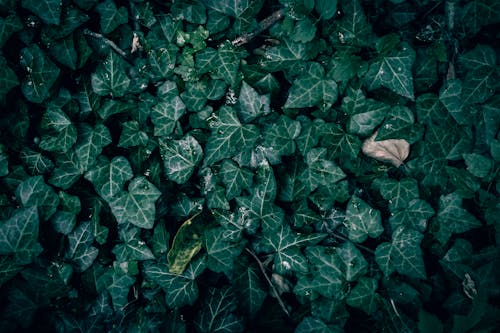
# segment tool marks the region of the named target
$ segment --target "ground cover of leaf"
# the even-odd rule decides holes
[[[197,0],[175,1],[114,0],[0,0],[0,331],[97,332],[492,332],[499,326],[500,156],[499,38],[500,6],[496,0]]]

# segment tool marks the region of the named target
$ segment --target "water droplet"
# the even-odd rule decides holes
[[[398,71],[401,71],[403,69],[400,67],[398,67]]]

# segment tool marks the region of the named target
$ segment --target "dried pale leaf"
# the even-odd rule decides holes
[[[376,132],[363,143],[362,150],[364,154],[377,160],[384,162],[388,162],[392,164],[398,168],[408,156],[409,152],[410,145],[406,140],[402,139],[391,139],[387,140],[375,141],[378,132]]]

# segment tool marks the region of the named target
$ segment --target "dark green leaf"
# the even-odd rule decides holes
[[[38,207],[40,210],[40,218],[43,222],[47,220],[56,212],[59,202],[59,198],[50,186],[46,185],[42,176],[33,176],[20,183],[16,190],[16,196],[20,202],[25,207]]]
[[[361,277],[355,287],[352,289],[346,299],[347,304],[351,306],[362,310],[368,314],[373,314],[377,310],[380,305],[379,300],[380,296],[376,292],[378,285],[377,280],[372,278]]]
[[[88,171],[90,167],[94,165],[103,148],[112,142],[111,136],[107,127],[101,124],[97,125],[93,128],[84,123],[79,129],[79,135],[75,150],[79,163],[79,167],[82,172]]]
[[[294,81],[284,107],[289,108],[297,108],[317,106],[327,110],[337,99],[338,93],[337,84],[332,80],[326,79],[323,67],[317,63],[312,63],[305,74]]]
[[[27,9],[34,13],[43,20],[46,24],[50,24],[59,25],[60,21],[62,5],[62,0],[42,0],[38,1],[34,0],[22,0],[22,6]]]
[[[415,52],[408,44],[403,44],[399,50],[393,51],[390,55],[386,55],[371,65],[366,75],[365,80],[367,86],[370,91],[381,87],[387,88],[395,93],[408,98],[414,101],[414,94],[412,70],[412,66],[415,60]]]
[[[203,154],[202,148],[196,139],[189,135],[186,135],[183,139],[179,140],[164,139],[159,141],[161,155],[164,162],[164,166],[166,175],[169,179],[179,184],[182,184],[188,181],[198,163],[201,161]]]
[[[232,157],[239,151],[253,148],[254,145],[258,138],[259,131],[257,127],[253,125],[242,125],[238,118],[235,109],[228,107],[222,107],[219,111],[218,115],[213,119],[211,125],[212,133],[208,140],[205,150],[204,165],[206,166],[226,158]]]
[[[128,22],[128,13],[126,7],[119,7],[118,9],[113,0],[106,0],[98,4],[95,8],[100,16],[100,22],[101,30],[106,34],[111,32],[116,29],[120,25]]]
[[[414,278],[426,279],[426,275],[424,263],[422,256],[422,251],[420,247],[420,244],[423,238],[422,234],[415,230],[403,227],[400,227],[393,232],[391,243],[381,243],[377,248],[375,252],[375,259],[385,276],[389,276],[392,272],[396,271],[401,274],[407,275]]]
[[[259,117],[264,116],[270,112],[270,95],[259,95],[255,89],[243,81],[238,99],[238,106],[239,104],[238,114],[240,118],[244,123],[248,123],[255,119]]]
[[[243,242],[237,243],[225,239],[222,226],[221,228],[209,229],[204,233],[204,244],[208,257],[207,265],[209,269],[215,272],[223,272],[229,276],[234,267],[234,259],[240,254],[243,249],[244,244]]]
[[[14,215],[9,219],[0,223],[0,255],[14,255],[18,264],[28,264],[37,256],[41,253],[42,249],[38,242],[39,220],[37,206],[33,206],[28,208],[21,208],[15,211]],[[7,270],[17,270],[14,266],[9,269],[3,266],[2,275],[10,275]]]
[[[253,179],[253,173],[249,170],[245,168],[241,168],[235,163],[230,160],[225,159],[223,162],[219,173],[226,188],[226,196],[228,200],[230,200],[240,195],[244,189],[248,190],[252,187]]]
[[[381,223],[380,211],[371,207],[361,199],[354,195],[348,203],[345,222],[349,231],[349,239],[354,242],[360,243],[365,241],[368,236],[375,238],[381,235],[384,229]]]
[[[19,81],[15,73],[7,64],[7,62],[3,56],[0,56],[0,102],[3,102],[6,95],[11,89],[19,85]]]
[[[109,203],[113,214],[119,223],[130,223],[141,228],[150,229],[153,227],[155,215],[155,203],[161,193],[156,187],[141,176],[133,179],[128,186],[128,192],[124,191],[114,197]]]
[[[92,245],[94,238],[91,222],[83,222],[70,234],[68,236],[68,249],[65,255],[74,263],[76,271],[83,272],[89,268],[97,257],[99,250]]]
[[[28,100],[34,103],[41,103],[49,96],[50,90],[59,76],[60,70],[46,55],[37,45],[32,44],[21,50],[21,64],[27,72],[26,78],[22,81],[21,88],[24,95]]]
[[[92,182],[96,191],[102,198],[108,202],[123,190],[123,187],[127,181],[133,178],[133,172],[128,161],[123,156],[117,156],[111,161],[99,160],[93,168],[84,175],[86,179]]]
[[[209,291],[204,303],[194,320],[196,326],[200,332],[243,332],[244,328],[242,320],[232,312],[236,311],[237,302],[233,290],[229,288],[218,289],[212,288]]]
[[[481,222],[476,219],[473,215],[463,208],[462,203],[462,199],[457,193],[452,193],[447,195],[442,195],[439,200],[439,209],[436,217],[434,221],[438,229],[434,234],[437,239],[444,245],[454,233],[462,233],[481,226]]]
[[[110,50],[109,54],[105,61],[100,64],[95,72],[91,76],[91,80],[93,91],[97,94],[101,96],[111,95],[113,97],[121,97],[126,93],[131,81],[125,73],[125,62],[121,57],[114,52]]]

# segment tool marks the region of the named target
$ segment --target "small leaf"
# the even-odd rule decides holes
[[[245,244],[243,241],[237,242],[233,242],[225,238],[225,234],[222,227],[218,227],[218,228],[206,230],[204,234],[204,244],[208,257],[207,265],[210,270],[219,273],[224,273],[228,276],[230,276],[234,268],[234,260],[241,252]]]
[[[349,231],[349,239],[354,242],[360,243],[365,241],[368,236],[375,238],[381,235],[384,229],[381,223],[381,218],[380,211],[371,207],[365,202],[356,196],[354,195],[349,202],[347,208],[345,221]]]
[[[255,89],[243,81],[238,99],[238,103],[239,107],[238,114],[240,118],[244,123],[248,123],[257,118],[266,114],[270,113],[270,95],[259,95]]]
[[[164,165],[166,176],[171,180],[179,184],[187,183],[198,163],[201,161],[203,154],[202,148],[198,142],[194,137],[188,135],[180,140],[160,139],[160,150]]]
[[[97,257],[99,250],[92,245],[94,239],[92,223],[88,221],[80,224],[72,233],[68,235],[68,249],[65,255],[74,262],[77,271],[82,272],[89,268]]]
[[[116,29],[119,25],[124,24],[128,22],[128,13],[126,8],[124,7],[117,8],[113,0],[106,0],[100,3],[95,7],[96,11],[100,14],[100,22],[101,30],[106,34],[111,32]]]
[[[376,292],[377,286],[378,288],[378,283],[376,279],[364,277],[361,277],[358,281],[356,285],[350,292],[346,299],[346,303],[351,306],[362,310],[368,315],[372,314],[379,308],[380,304],[380,296]]]
[[[388,140],[374,141],[377,136],[378,132],[376,132],[363,143],[362,150],[364,154],[377,160],[390,163],[397,167],[399,167],[409,155],[409,151],[410,145],[406,140],[402,139],[390,139]]]

